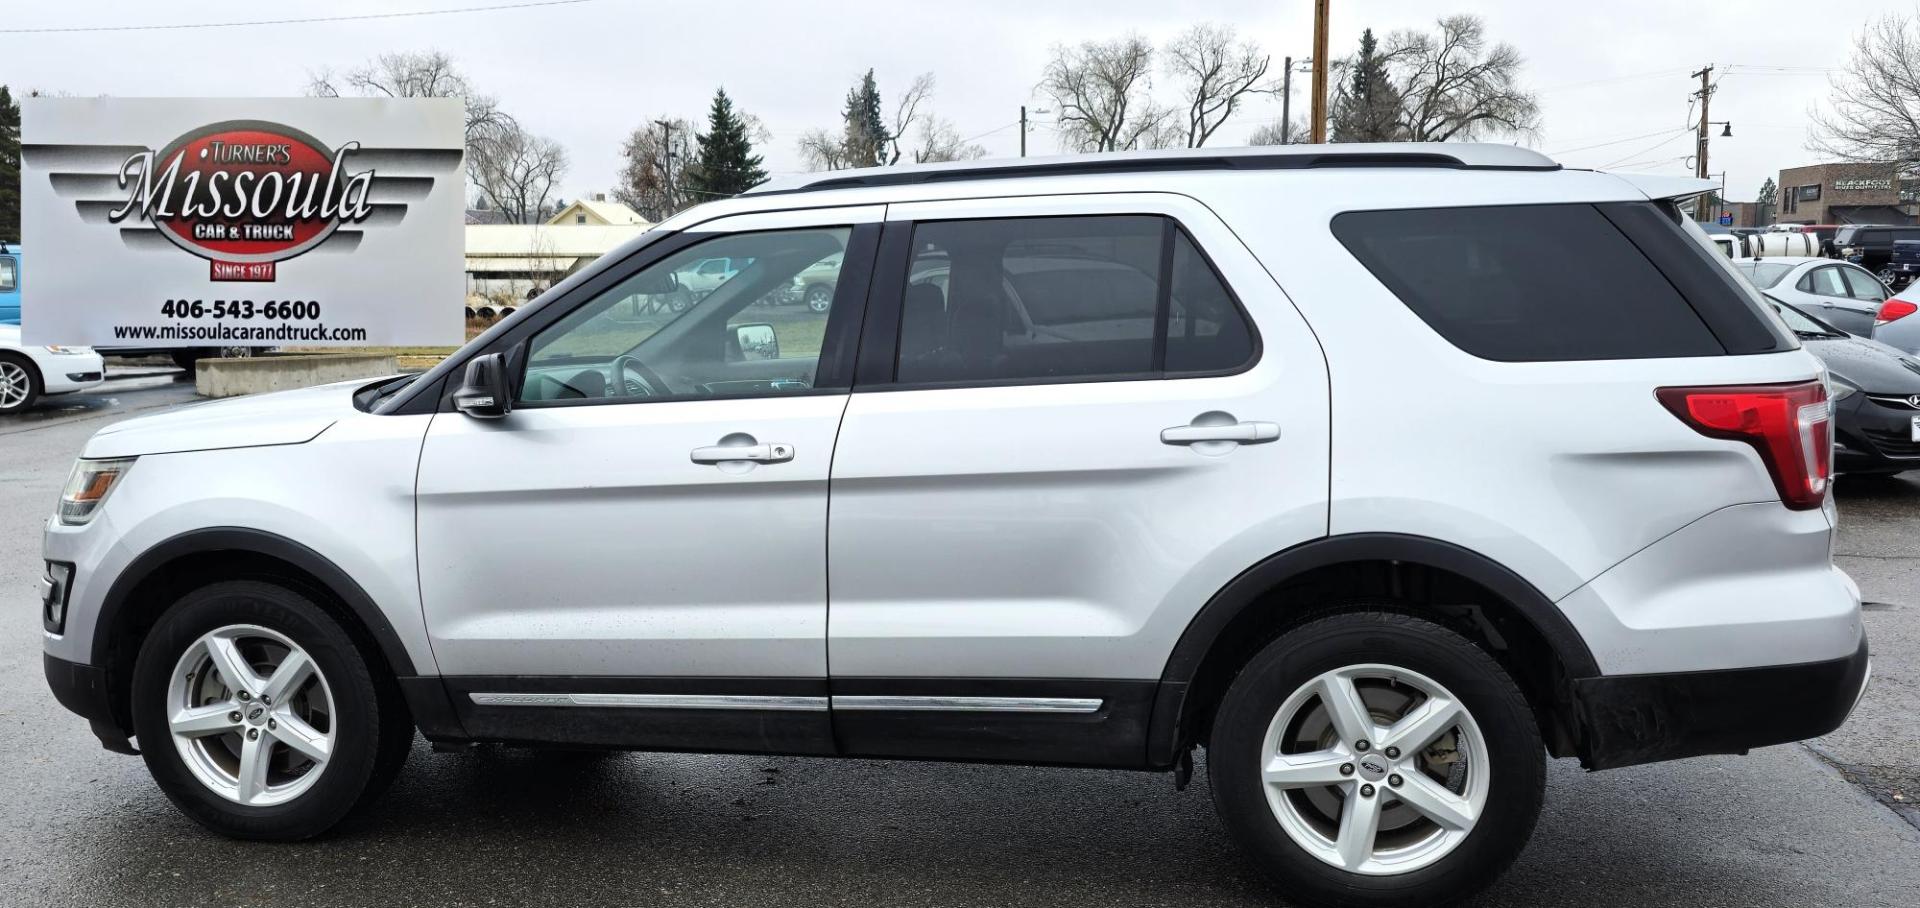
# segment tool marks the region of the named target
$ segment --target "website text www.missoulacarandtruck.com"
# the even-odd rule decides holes
[[[364,342],[369,334],[366,328],[330,328],[324,325],[302,325],[283,323],[276,325],[237,325],[218,323],[213,325],[190,324],[144,325],[116,325],[111,328],[114,340],[139,341],[205,341],[227,343],[273,343]]]

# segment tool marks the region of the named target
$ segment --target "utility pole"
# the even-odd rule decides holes
[[[1315,0],[1314,41],[1312,63],[1312,91],[1310,135],[1313,143],[1318,144],[1326,142],[1328,33],[1329,0]]]
[[[1027,134],[1028,126],[1027,107],[1021,104],[1020,109],[1019,125],[1020,131],[1019,150],[1019,156],[1023,158],[1027,156]]]
[[[1690,75],[1700,78],[1701,88],[1690,97],[1698,99],[1700,103],[1700,114],[1697,132],[1696,176],[1703,179],[1708,176],[1709,116],[1710,99],[1715,89],[1708,80],[1714,67],[1708,64],[1701,70]]]
[[[1284,58],[1283,75],[1283,96],[1281,133],[1282,145],[1290,144],[1290,116],[1291,76],[1293,72],[1293,58],[1288,56]]]
[[[674,154],[671,141],[672,129],[672,124],[670,120],[663,119],[654,121],[663,131],[662,148],[663,176],[670,207],[678,197],[674,191],[672,167]]]

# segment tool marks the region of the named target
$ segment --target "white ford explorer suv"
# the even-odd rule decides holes
[[[198,822],[229,836],[290,841],[323,833],[394,777],[417,730],[432,742],[991,761],[1191,773],[1197,746],[1225,825],[1288,898],[1319,905],[1428,905],[1467,896],[1508,867],[1535,825],[1548,755],[1599,769],[1772,745],[1827,733],[1847,717],[1869,674],[1856,586],[1831,563],[1830,418],[1821,368],[1679,216],[1673,202],[1711,183],[1564,169],[1534,152],[1503,146],[1356,145],[1083,156],[815,174],[686,211],[572,277],[426,374],[205,405],[110,426],[88,442],[45,534],[45,670],[54,692],[113,750],[140,752],[166,795]],[[653,304],[694,261],[748,262],[684,312]],[[750,305],[826,260],[838,262],[830,306]]]

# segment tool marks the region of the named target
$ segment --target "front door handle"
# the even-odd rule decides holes
[[[746,433],[733,433],[721,439],[718,444],[698,447],[692,450],[690,456],[693,463],[702,464],[757,463],[766,464],[790,462],[794,456],[794,446],[783,443],[761,443]]]
[[[1280,427],[1277,423],[1261,421],[1237,421],[1229,414],[1216,411],[1199,415],[1191,424],[1163,429],[1159,435],[1163,444],[1182,446],[1204,445],[1209,447],[1218,446],[1262,444],[1277,440],[1280,436]]]

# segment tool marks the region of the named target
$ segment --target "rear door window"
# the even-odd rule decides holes
[[[915,227],[899,329],[895,381],[902,384],[970,384],[1147,378],[1235,371],[1251,361],[1256,347],[1251,327],[1221,279],[1187,235],[1170,220],[1158,216],[1120,215],[922,222]]]
[[[1846,298],[1849,294],[1838,267],[1827,266],[1813,270],[1800,282],[1799,289],[1805,292],[1817,295]]]
[[[1486,359],[1508,362],[1621,359],[1721,355],[1729,350],[1680,288],[1700,296],[1720,323],[1732,322],[1741,347],[1780,348],[1770,320],[1741,298],[1737,277],[1712,271],[1711,255],[1652,204],[1605,206],[1584,203],[1345,212],[1333,219],[1332,231],[1348,250],[1424,322],[1461,350]],[[1643,244],[1669,244],[1650,255],[1619,224],[1626,223]]]
[[[9,293],[15,291],[18,285],[18,272],[16,260],[10,256],[0,256],[0,293]]]

